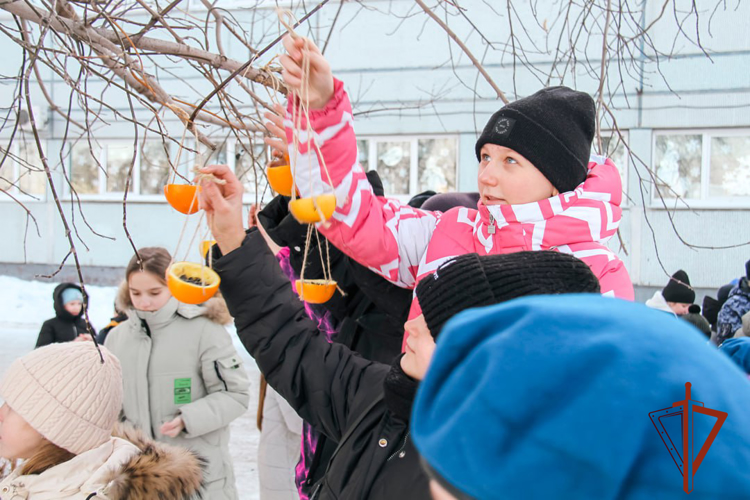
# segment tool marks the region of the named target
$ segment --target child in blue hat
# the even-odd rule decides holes
[[[36,348],[55,343],[74,341],[90,341],[96,333],[92,325],[86,325],[82,288],[74,283],[62,283],[53,290],[53,298],[55,317],[47,320],[43,324],[36,343]]]
[[[750,464],[750,428],[747,424],[747,411],[750,406],[750,385],[745,374],[721,353],[707,344],[703,335],[680,319],[636,304],[592,295],[524,297],[501,304],[463,312],[447,323],[415,401],[412,417],[412,437],[429,474],[435,499],[609,499],[685,499],[683,476],[682,415],[675,412],[687,397],[695,408],[690,420],[694,445],[690,458],[693,463],[690,499],[739,499],[749,497],[750,477],[743,465]],[[701,462],[700,451],[719,418],[697,411],[704,408],[728,415]],[[669,440],[662,435],[667,428]]]

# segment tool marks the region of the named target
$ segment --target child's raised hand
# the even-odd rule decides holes
[[[285,84],[299,95],[301,99],[306,100],[309,109],[319,109],[325,107],[332,97],[334,92],[334,81],[330,66],[315,44],[307,38],[287,35],[282,40],[288,55],[282,55],[280,61],[283,68],[282,75]],[[309,60],[308,76],[306,74],[307,88],[303,90],[303,55]]]
[[[274,107],[275,113],[267,112],[264,115],[269,121],[265,123],[266,128],[273,136],[264,138],[265,143],[272,148],[272,153],[274,157],[281,157],[288,154],[288,146],[286,134],[283,123],[285,111],[281,105],[277,104]]]
[[[245,236],[242,219],[242,200],[244,189],[242,184],[227,165],[211,165],[200,170],[201,174],[210,174],[219,179],[226,182],[222,185],[207,179],[201,181],[201,190],[199,194],[200,207],[205,210],[211,231],[220,249],[224,255],[241,246]]]

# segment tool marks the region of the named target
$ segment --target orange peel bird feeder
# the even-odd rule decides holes
[[[168,287],[172,295],[180,302],[188,304],[200,304],[212,298],[218,290],[220,282],[220,277],[212,268],[212,255],[209,251],[214,241],[203,238],[199,246],[199,252],[203,258],[203,262],[197,263],[186,261],[173,261],[168,268],[166,278]],[[199,182],[204,179],[213,182],[224,184],[224,180],[219,179],[210,174],[202,174],[196,166],[193,171],[197,174],[193,184],[180,185],[176,184],[169,184],[164,188],[165,194],[170,205],[183,214],[190,215],[196,213],[199,209],[198,196],[201,189]],[[180,245],[183,239],[189,218],[186,218],[173,256],[177,256]],[[187,248],[191,247],[200,229],[204,214],[202,213],[191,241]],[[208,254],[208,266],[204,263]]]
[[[288,158],[287,157],[274,160],[268,166],[266,170],[268,181],[272,189],[279,194],[288,197],[292,196],[293,184],[294,186],[291,169]]]
[[[295,281],[295,287],[297,292],[301,299],[309,303],[318,304],[324,303],[331,299],[337,289],[337,284],[335,281],[322,279],[309,279],[304,281],[300,280]]]
[[[193,214],[199,211],[198,195],[200,191],[200,186],[189,184],[166,184],[164,188],[165,197],[170,205],[177,211],[187,215]]]
[[[175,262],[170,265],[167,272],[167,284],[169,289],[172,294],[178,301],[189,304],[199,304],[205,302],[217,293],[220,282],[220,277],[214,270],[202,264],[187,262]]]
[[[313,197],[300,198],[290,200],[289,205],[289,210],[295,218],[301,223],[312,224],[324,222],[331,218],[336,207],[336,197],[332,194],[323,194]]]

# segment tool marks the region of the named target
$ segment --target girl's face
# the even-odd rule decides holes
[[[417,380],[423,380],[436,347],[435,342],[422,314],[415,318],[406,322],[404,328],[408,334],[405,353],[401,360],[401,368],[407,375]]]
[[[35,430],[18,414],[11,409],[6,402],[0,409],[0,457],[10,460],[25,459],[31,458],[44,442],[44,437]]]
[[[63,305],[65,310],[71,314],[72,316],[77,317],[81,313],[82,307],[82,302],[78,300],[73,300]]]
[[[132,303],[137,310],[152,312],[161,309],[169,300],[172,296],[165,282],[154,274],[146,271],[137,271],[130,274],[128,281],[129,290]]]
[[[685,303],[667,302],[667,303],[674,313],[681,316],[686,314],[689,312],[689,308],[691,304]]]
[[[487,206],[492,205],[523,204],[543,200],[559,194],[557,190],[543,174],[528,160],[512,149],[488,143],[483,146],[480,152],[480,161],[478,173],[478,187],[482,203]]]

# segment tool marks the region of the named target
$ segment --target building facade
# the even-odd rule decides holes
[[[695,288],[708,293],[741,274],[750,255],[750,97],[750,3],[716,6],[716,2],[697,2],[699,15],[691,36],[681,36],[676,22],[664,22],[663,2],[643,0],[631,17],[641,29],[652,27],[634,52],[610,51],[605,94],[615,117],[603,119],[603,149],[620,166],[626,200],[619,235],[610,245],[626,263],[641,301],[679,268],[687,271]],[[421,191],[476,191],[477,168],[473,145],[487,118],[503,104],[457,45],[411,1],[345,2],[325,51],[336,77],[344,81],[353,102],[361,163],[380,172],[388,195],[405,200]],[[226,162],[243,177],[247,205],[270,194],[246,152],[227,132],[215,132],[222,146],[216,154],[198,156],[188,151],[192,144],[178,121],[166,116],[164,122],[174,140],[166,144],[140,131],[136,140],[127,99],[112,103],[122,114],[109,116],[92,131],[96,143],[75,136],[62,118],[51,111],[40,95],[34,95],[36,119],[43,121],[42,136],[60,201],[75,237],[78,258],[91,280],[112,282],[133,253],[123,228],[124,215],[135,246],[164,246],[179,259],[198,259],[197,243],[208,235],[200,215],[183,216],[166,205],[161,188],[170,177],[167,155],[187,178],[192,164]],[[561,63],[549,45],[560,19],[560,1],[546,0],[517,7],[510,15],[478,0],[462,3],[468,17],[450,15],[449,24],[511,100],[531,94],[546,85],[564,84],[596,95],[599,83],[594,61],[560,72],[565,77],[547,81],[539,76]],[[3,184],[8,196],[0,197],[1,272],[16,274],[53,273],[70,250],[53,195],[43,173],[27,173],[13,185]],[[255,26],[258,47],[280,32],[272,2],[260,2],[256,9],[227,1],[225,6],[239,22]],[[5,125],[0,133],[8,156],[0,171],[4,179],[17,178],[23,163],[39,165],[30,134],[23,126],[10,148],[6,147],[12,126]],[[175,95],[188,95],[188,87],[207,94],[211,87],[178,65],[158,80]],[[340,6],[334,2],[322,9],[301,32],[324,43]],[[0,34],[2,74],[12,74],[21,62],[21,48]],[[508,39],[509,26],[523,19],[539,28],[514,39],[525,51],[513,58]],[[60,78],[41,68],[56,104],[67,105],[70,90]],[[602,37],[592,30],[579,56],[601,59]],[[227,35],[224,48],[233,59],[247,60],[247,49]],[[13,107],[12,83],[4,82],[3,107]],[[123,197],[131,163],[134,167],[124,211]],[[192,14],[205,17],[207,12],[196,2]],[[147,122],[148,111],[136,108],[135,113]],[[257,155],[263,149],[259,137],[253,147]],[[692,21],[687,6],[679,15]],[[83,120],[80,109],[71,116]],[[94,91],[104,84],[91,82]],[[3,13],[0,23],[11,22]]]

